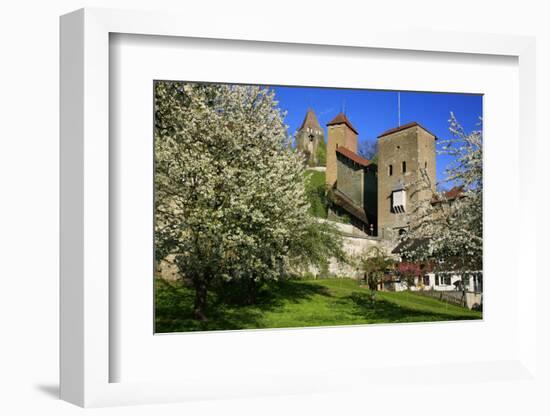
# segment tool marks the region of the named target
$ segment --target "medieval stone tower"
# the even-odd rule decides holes
[[[324,159],[325,149],[324,133],[313,110],[309,108],[301,126],[296,133],[296,139],[297,149],[303,153],[306,157],[306,162],[308,166],[315,166],[324,165],[325,160],[320,160],[320,152]]]
[[[385,239],[393,239],[407,230],[408,215],[411,211],[411,203],[421,199],[432,199],[432,191],[435,191],[436,177],[435,136],[417,123],[413,122],[387,131],[378,136],[378,205],[377,209],[378,231],[378,236]],[[423,170],[432,188],[419,191],[415,186]]]
[[[343,147],[352,152],[357,154],[358,140],[358,133],[344,114],[340,113],[331,121],[327,124],[328,132],[326,164],[326,183],[329,188],[333,187],[337,180],[337,160],[336,151],[339,147]]]

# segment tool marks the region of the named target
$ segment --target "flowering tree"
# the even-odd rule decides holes
[[[422,275],[422,269],[420,263],[408,262],[400,262],[397,266],[397,272],[400,276],[405,282],[408,290],[415,285],[415,280],[419,279]]]
[[[172,255],[181,275],[191,282],[195,290],[194,314],[199,319],[206,319],[205,310],[208,289],[214,279],[247,279],[253,289],[261,279],[275,278],[282,275],[294,258],[301,258],[305,249],[295,253],[296,241],[303,241],[316,224],[308,213],[308,204],[304,187],[304,169],[302,156],[290,148],[283,117],[274,98],[274,91],[264,87],[172,82],[155,82],[155,160],[156,214],[155,239],[157,260]],[[332,229],[318,225],[317,230],[325,236],[332,235]]]
[[[383,279],[388,269],[392,268],[395,264],[395,260],[386,254],[386,252],[381,248],[377,246],[372,246],[361,255],[360,262],[361,268],[365,273],[368,286],[371,291],[375,291],[378,289],[378,285]]]
[[[441,192],[433,191],[432,198],[419,200],[413,205],[408,232],[401,237],[403,250],[402,255],[407,259],[417,261],[434,260],[436,266],[447,271],[455,271],[459,273],[482,269],[483,232],[482,209],[482,164],[483,160],[482,149],[482,133],[481,129],[467,134],[451,112],[450,125],[451,138],[440,142],[439,154],[450,155],[453,161],[446,169],[446,177],[443,183],[452,184],[455,192]],[[422,171],[415,189],[420,190],[433,189],[426,172]]]

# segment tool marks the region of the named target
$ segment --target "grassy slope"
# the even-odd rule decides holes
[[[482,314],[409,292],[378,292],[374,308],[370,303],[367,290],[359,286],[357,281],[346,279],[332,279],[309,281],[286,281],[274,282],[263,288],[259,296],[257,305],[244,306],[230,300],[231,289],[224,288],[223,296],[211,294],[209,301],[208,322],[197,322],[192,317],[193,291],[176,283],[169,283],[158,279],[156,285],[156,332],[178,332],[204,330],[321,326],[376,323],[417,322],[474,319],[480,319]]]
[[[307,170],[305,174],[306,176],[306,192],[311,206],[310,211],[311,215],[321,218],[327,218],[327,208],[325,186],[325,172],[314,171],[312,170]]]

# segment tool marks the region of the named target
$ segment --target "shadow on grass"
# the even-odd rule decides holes
[[[315,283],[291,280],[266,281],[260,285],[257,296],[256,306],[266,310],[272,310],[286,303],[294,303],[307,300],[316,295],[331,296],[329,289],[326,287]],[[212,292],[215,293],[218,303],[223,303],[228,305],[239,306],[247,305],[243,303],[246,298],[246,283],[236,281],[234,282],[226,282],[216,287],[212,288]]]
[[[373,304],[367,291],[366,293],[354,292],[345,298],[353,302],[356,308],[357,313],[366,319],[372,322],[383,322],[387,323],[396,322],[413,322],[436,321],[461,320],[469,320],[478,318],[464,314],[464,315],[453,313],[436,313],[419,309],[415,309],[401,306],[395,303],[382,299],[376,299]]]
[[[258,304],[270,310],[277,308],[287,303],[296,303],[306,301],[317,295],[331,297],[330,291],[327,287],[311,282],[304,282],[289,280],[267,282],[262,288],[259,294],[258,300]]]
[[[238,282],[229,282],[213,288],[208,297],[206,314],[208,321],[197,321],[193,315],[194,291],[180,282],[167,282],[158,278],[156,283],[155,306],[155,333],[175,332],[219,330],[228,330],[263,327],[262,320],[264,313],[282,308],[286,304],[306,301],[317,295],[331,297],[329,289],[319,284],[287,280],[274,281],[263,284],[258,291],[257,302],[253,305],[243,304],[244,286]]]

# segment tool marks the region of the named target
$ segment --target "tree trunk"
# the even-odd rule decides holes
[[[462,293],[463,303],[463,307],[467,308],[466,289],[466,279],[463,274],[461,277],[462,285]]]
[[[195,282],[194,287],[195,285],[195,292],[194,313],[195,319],[202,321],[208,320],[205,314],[205,310],[207,302],[207,283],[205,279],[200,279],[199,281]]]
[[[248,283],[247,294],[247,304],[250,305],[255,304],[257,301],[257,296],[258,286],[257,282],[253,279],[249,279]]]
[[[368,276],[368,282],[369,290],[374,291],[378,290],[377,289],[377,280],[375,273],[371,272],[370,272]]]

